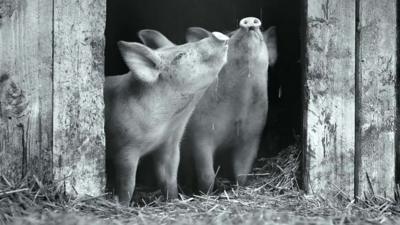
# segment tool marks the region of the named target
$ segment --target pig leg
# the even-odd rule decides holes
[[[156,170],[161,190],[166,199],[174,199],[178,197],[177,180],[179,161],[180,156],[179,149],[179,143],[175,142],[172,143],[168,143],[155,154],[154,155]]]
[[[247,180],[247,176],[246,175],[250,173],[252,168],[253,163],[257,155],[257,154],[259,143],[258,139],[256,140],[250,141],[237,146],[235,146],[233,154],[233,173],[236,184],[237,183],[241,186],[245,185],[245,184]]]
[[[195,171],[197,176],[198,186],[200,192],[207,194],[214,189],[215,174],[213,166],[213,147],[208,144],[204,143],[197,142],[190,150],[191,150],[193,154]]]
[[[124,148],[113,157],[114,181],[114,190],[119,202],[123,205],[129,205],[132,198],[133,193],[135,186],[136,172],[139,159],[138,155],[130,148]]]

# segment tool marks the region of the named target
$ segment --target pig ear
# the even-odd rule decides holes
[[[237,30],[233,30],[235,31],[227,31],[223,33],[225,34],[229,37],[232,37],[235,33]]]
[[[186,36],[186,41],[189,42],[195,42],[200,40],[211,36],[211,33],[205,29],[200,27],[191,27],[187,29]]]
[[[138,32],[138,35],[141,41],[147,46],[153,49],[156,49],[164,47],[171,47],[175,45],[167,38],[161,33],[155,30],[147,29],[146,29]]]
[[[274,26],[272,27],[263,32],[264,39],[266,43],[268,49],[269,61],[269,66],[273,66],[276,63],[278,55],[277,48],[277,40],[276,29]]]
[[[153,82],[158,79],[159,73],[158,67],[161,61],[159,57],[156,52],[149,48],[139,43],[130,43],[122,41],[119,41],[118,44],[122,57],[128,67],[138,79],[147,82]]]

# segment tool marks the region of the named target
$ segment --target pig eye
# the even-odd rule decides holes
[[[182,53],[178,53],[174,58],[172,61],[172,64],[176,64],[187,54],[184,52],[180,52]]]

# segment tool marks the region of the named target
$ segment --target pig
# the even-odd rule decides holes
[[[246,174],[250,172],[258,151],[258,147],[267,116],[268,110],[268,96],[267,91],[268,67],[273,65],[277,58],[277,52],[275,30],[274,26],[262,33],[260,29],[261,21],[253,16],[240,20],[240,28],[232,33],[229,41],[228,54],[228,60],[220,72],[217,80],[213,82],[199,102],[188,123],[181,145],[181,157],[182,169],[186,187],[192,185],[188,181],[192,176],[196,178],[198,191],[208,193],[213,189],[217,166],[222,166],[222,171],[228,171],[228,178],[240,185],[246,185]],[[187,35],[187,42],[193,42],[210,36],[210,32],[203,28],[188,28]],[[193,165],[195,176],[190,174]]]
[[[141,41],[147,46],[153,49],[157,49],[164,48],[172,47],[176,45],[172,42],[160,32],[156,30],[150,29],[143,29],[138,32],[138,36]]]
[[[104,90],[105,110],[107,189],[113,192],[117,200],[124,205],[130,205],[135,185],[137,167],[139,159],[147,154],[154,154],[156,175],[162,192],[166,199],[172,199],[178,197],[177,182],[177,173],[180,155],[180,142],[187,122],[196,105],[209,86],[217,77],[219,71],[226,62],[227,58],[228,37],[218,32],[213,32],[210,37],[200,41],[177,46],[171,46],[156,50],[139,43],[131,43],[120,41],[118,46],[124,61],[130,70],[127,74],[106,77]]]

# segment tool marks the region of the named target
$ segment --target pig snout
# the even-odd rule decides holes
[[[219,32],[212,32],[211,35],[214,39],[215,40],[219,43],[221,43],[225,45],[228,45],[229,37]]]
[[[262,23],[261,22],[258,18],[252,17],[245,17],[247,18],[243,18],[240,22],[240,27],[250,30],[253,30],[260,27]]]

